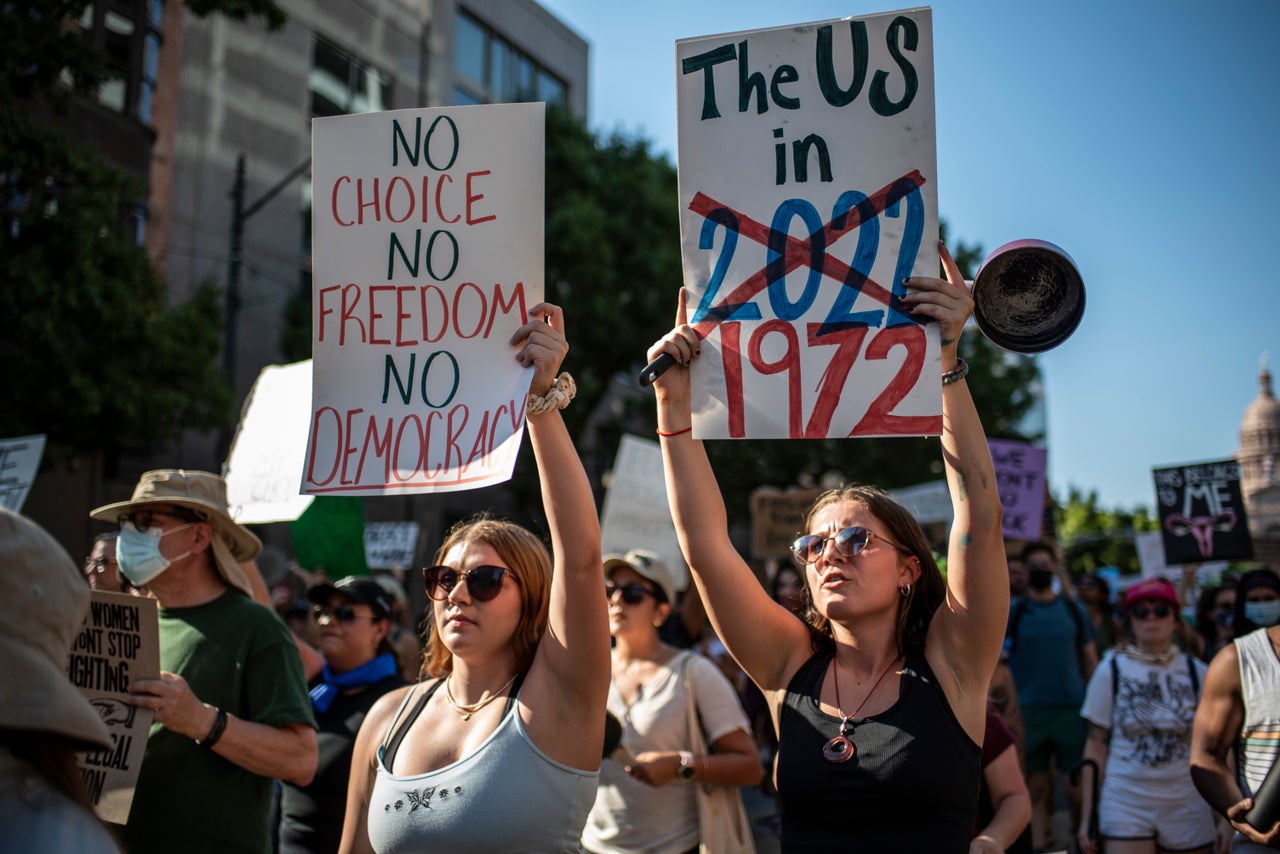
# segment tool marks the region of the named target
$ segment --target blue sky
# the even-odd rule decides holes
[[[1105,507],[1154,506],[1151,468],[1228,457],[1238,449],[1240,417],[1258,392],[1257,371],[1264,351],[1280,361],[1280,219],[1273,210],[1280,195],[1280,50],[1280,4],[1273,0],[1224,0],[1214,4],[1169,0],[1079,0],[1070,4],[1005,0],[949,0],[933,6],[939,208],[955,236],[990,250],[1010,240],[1031,237],[1052,241],[1070,252],[1084,276],[1088,305],[1081,327],[1065,344],[1039,358],[1047,395],[1047,443],[1051,487],[1063,497],[1068,486],[1097,491]],[[674,42],[679,38],[882,12],[901,7],[854,2],[602,2],[598,0],[540,0],[591,44],[590,122],[594,129],[644,137],[674,162],[676,146]]]

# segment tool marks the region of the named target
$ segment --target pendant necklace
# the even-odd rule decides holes
[[[856,751],[855,747],[848,737],[852,730],[851,722],[865,705],[874,693],[879,684],[899,659],[895,658],[881,673],[864,699],[850,715],[844,715],[841,705],[838,678],[838,660],[833,657],[833,679],[835,686],[837,710],[842,719],[838,734],[827,742],[823,748],[823,757],[830,763],[844,763],[855,755]]]
[[[516,674],[511,679],[494,693],[483,695],[478,702],[470,704],[462,704],[457,702],[451,692],[451,677],[445,680],[446,699],[453,710],[465,721],[470,719],[471,715],[483,708],[501,695],[515,682]]]

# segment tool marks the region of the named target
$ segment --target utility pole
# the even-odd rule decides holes
[[[236,359],[238,314],[241,306],[241,300],[239,283],[243,249],[244,223],[294,180],[309,170],[311,163],[310,156],[291,170],[252,204],[246,206],[244,201],[246,185],[246,157],[242,152],[237,158],[234,181],[231,193],[232,205],[226,293],[226,314],[224,332],[223,370],[228,384],[234,392],[236,387]],[[222,432],[219,442],[219,455],[225,463],[231,440],[231,427],[226,427]]]

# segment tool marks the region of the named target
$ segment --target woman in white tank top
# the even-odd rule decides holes
[[[604,596],[599,526],[590,486],[559,412],[572,396],[572,381],[557,373],[567,351],[561,308],[544,302],[528,310],[532,319],[511,337],[519,362],[534,369],[526,424],[538,465],[554,560],[537,537],[514,523],[483,517],[458,524],[448,533],[424,579],[433,605],[424,674],[435,678],[386,695],[370,710],[356,741],[340,852],[574,851],[596,790],[610,674],[609,635]]]

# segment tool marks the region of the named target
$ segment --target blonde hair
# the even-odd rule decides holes
[[[862,505],[886,527],[889,537],[920,562],[920,574],[906,595],[901,597],[896,622],[896,644],[899,655],[923,651],[929,625],[936,610],[945,598],[946,584],[921,526],[904,507],[879,488],[866,485],[847,485],[829,490],[818,496],[805,517],[805,532],[810,531],[815,516],[828,506],[848,502]],[[804,620],[810,631],[812,648],[817,653],[833,653],[835,648],[834,634],[829,619],[815,609],[807,573],[802,573],[805,604]]]
[[[491,546],[516,577],[521,601],[520,619],[509,643],[515,655],[517,672],[525,672],[530,666],[547,625],[552,571],[550,555],[545,545],[530,531],[510,521],[480,515],[457,523],[449,531],[434,558],[435,565],[442,564],[446,556],[455,546],[465,543],[482,543]],[[442,677],[453,671],[453,655],[440,637],[435,619],[431,617],[425,628],[426,649],[419,678]]]

